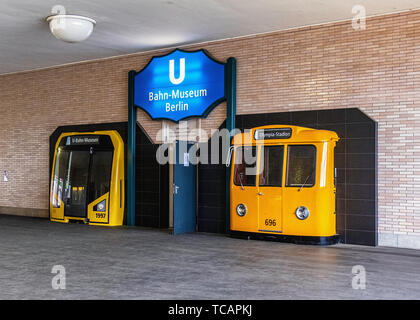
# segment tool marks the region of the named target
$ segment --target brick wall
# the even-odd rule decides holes
[[[218,60],[225,60],[230,56],[236,57],[238,70],[237,109],[238,114],[358,107],[379,123],[378,143],[379,223],[379,244],[406,247],[420,247],[420,108],[420,10],[367,19],[367,30],[354,31],[350,21],[215,42],[185,48],[192,49],[204,47]],[[153,55],[168,52],[163,50],[151,53],[131,55],[30,72],[0,76],[0,170],[9,170],[9,182],[0,181],[0,208],[10,212],[46,216],[48,205],[48,137],[58,125],[127,121],[127,72],[131,69],[140,70]],[[224,120],[225,106],[221,104],[200,124],[203,129],[217,128]],[[151,121],[144,112],[139,111],[138,120],[153,139],[162,123]],[[30,211],[22,208],[41,209]]]

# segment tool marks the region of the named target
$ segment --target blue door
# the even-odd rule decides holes
[[[174,205],[173,209],[174,221],[174,234],[179,234],[189,232],[196,232],[196,166],[189,163],[188,151],[191,146],[192,145],[177,141],[176,146],[176,160],[174,166],[174,187],[173,191],[174,195],[173,197]]]

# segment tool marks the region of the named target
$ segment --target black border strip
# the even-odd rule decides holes
[[[341,237],[337,234],[333,236],[326,237],[312,236],[302,236],[284,235],[276,234],[260,233],[248,232],[236,231],[230,230],[230,236],[234,238],[257,240],[277,241],[289,243],[311,245],[330,245],[337,244]]]

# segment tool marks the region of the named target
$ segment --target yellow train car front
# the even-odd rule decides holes
[[[233,140],[233,152],[230,185],[230,235],[244,237],[274,239],[290,242],[322,245],[337,243],[340,239],[336,233],[335,190],[334,148],[339,138],[335,132],[294,126],[273,125],[254,128],[247,132],[236,135]]]
[[[63,133],[59,138],[55,147],[55,151],[51,177],[50,204],[50,221],[67,223],[71,221],[79,221],[93,225],[114,226],[119,226],[123,225],[125,196],[124,192],[125,178],[124,142],[117,131],[112,130],[108,131],[82,132]]]

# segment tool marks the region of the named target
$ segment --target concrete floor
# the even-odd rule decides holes
[[[128,227],[114,228],[96,227],[78,224],[60,224],[41,219],[0,216],[0,299],[420,299],[420,251],[406,249],[378,248],[344,245],[325,247],[306,246],[262,241],[249,241],[202,233],[173,236],[161,231]],[[66,269],[66,290],[52,290],[51,283],[53,276],[51,270],[54,265],[63,265]],[[352,290],[353,265],[364,265],[367,275],[366,290]]]

